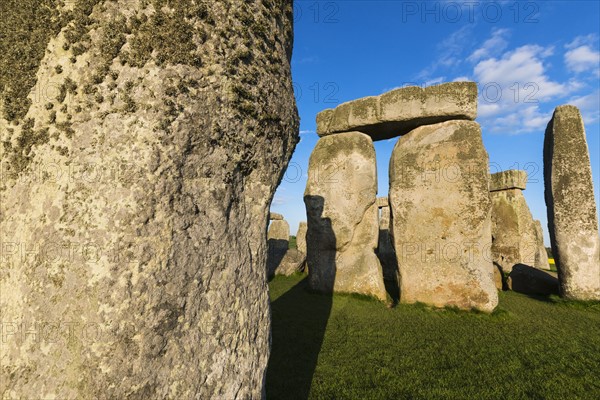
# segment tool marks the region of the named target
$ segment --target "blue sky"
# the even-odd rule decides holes
[[[294,236],[299,222],[306,220],[303,194],[306,184],[309,156],[317,141],[315,117],[318,112],[356,98],[383,93],[394,88],[413,84],[421,86],[457,80],[472,80],[478,82],[480,92],[477,121],[481,124],[484,143],[489,154],[492,172],[516,168],[528,170],[531,178],[524,193],[534,217],[542,221],[548,246],[547,222],[544,198],[542,152],[544,131],[555,107],[562,104],[574,104],[580,108],[584,117],[591,160],[596,202],[600,204],[600,1],[582,1],[333,1],[295,0],[295,39],[292,69],[296,97],[301,120],[301,138],[282,182],[275,195],[271,209],[284,215]],[[377,154],[379,197],[388,194],[388,162],[397,137],[388,141],[375,142]]]

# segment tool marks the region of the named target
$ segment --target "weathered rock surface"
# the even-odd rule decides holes
[[[508,278],[508,286],[510,290],[525,294],[544,295],[559,294],[559,283],[556,274],[548,271],[543,271],[524,264],[518,264],[513,269]]]
[[[315,290],[328,293],[335,291],[367,294],[385,300],[386,296],[381,267],[375,252],[377,246],[379,225],[376,200],[377,178],[374,146],[370,138],[366,135],[359,132],[349,132],[321,138],[310,156],[307,185],[304,196],[308,218],[307,245],[307,260],[309,271],[309,284]]]
[[[282,220],[284,219],[283,215],[278,213],[270,212],[269,215],[269,219],[272,220]]]
[[[393,150],[390,162],[390,202],[393,216],[392,229],[400,276],[400,301],[406,303],[421,302],[436,306],[455,306],[462,309],[474,308],[490,312],[497,306],[498,296],[494,283],[493,267],[489,252],[489,245],[491,233],[488,156],[483,146],[479,124],[471,121],[449,121],[420,127],[399,139]]]
[[[557,107],[546,129],[544,147],[544,167],[545,195],[548,217],[548,224],[552,248],[560,282],[561,295],[568,298],[580,300],[600,299],[600,240],[598,234],[598,219],[594,195],[589,154],[582,117],[578,109],[574,106],[567,105]]]
[[[521,170],[507,170],[501,172],[495,173],[491,175],[490,184],[490,192],[513,189],[518,189],[525,190],[528,179],[527,171]]]
[[[284,220],[272,220],[267,233],[268,252],[267,263],[267,276],[271,277],[279,266],[288,251],[289,246],[290,228],[288,222]]]
[[[423,88],[414,86],[396,89],[378,96],[366,97],[341,104],[334,109],[327,109],[317,115],[317,132],[320,137],[346,131],[358,131],[370,135],[373,140],[380,140],[398,136],[405,134],[419,126],[457,119],[474,120],[477,115],[477,85],[473,82],[452,82]]]
[[[3,1],[0,37],[16,39],[2,43],[0,83],[2,94],[0,133],[2,176],[0,184],[0,231],[3,250],[0,271],[0,312],[4,337],[0,350],[0,398],[43,399],[258,399],[264,396],[265,371],[269,354],[270,316],[266,271],[268,207],[299,136],[289,64],[292,45],[292,2],[200,1],[65,1],[65,8],[54,7],[55,1]],[[46,25],[58,24],[49,34],[39,34]]]
[[[522,192],[527,181],[527,172],[511,170],[498,173],[491,175],[491,181],[496,183],[490,186],[496,189],[490,193],[492,204],[492,257],[494,262],[502,268],[503,272],[510,273],[514,265],[521,264],[536,266],[541,238],[541,244],[543,248],[543,238],[538,237],[533,218]]]
[[[296,237],[296,245],[298,250],[305,254],[307,253],[306,237],[307,229],[307,223],[303,221],[299,223],[299,226]]]
[[[306,259],[306,254],[296,249],[289,249],[275,270],[275,275],[282,275],[289,276],[297,272],[301,272],[305,263]]]

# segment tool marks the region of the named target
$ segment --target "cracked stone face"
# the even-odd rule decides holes
[[[21,41],[1,56],[3,66],[14,56],[11,74],[1,74],[3,91],[0,124],[2,172],[0,211],[2,249],[0,269],[0,310],[4,331],[11,334],[0,348],[1,398],[120,399],[257,399],[264,396],[264,381],[269,351],[270,317],[266,271],[268,210],[274,193],[298,139],[298,120],[290,73],[292,41],[292,1],[275,2],[159,0],[153,2],[88,0],[62,2],[25,0],[3,11],[2,37],[18,32]]]

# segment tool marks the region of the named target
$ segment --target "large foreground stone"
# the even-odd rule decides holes
[[[309,271],[309,284],[315,290],[327,293],[334,291],[366,294],[384,300],[386,295],[381,266],[375,253],[377,247],[379,226],[376,200],[377,178],[374,146],[370,138],[366,135],[359,132],[349,132],[333,136],[324,137],[319,140],[310,157],[307,185],[304,196],[308,219],[307,244],[307,260]]]
[[[490,195],[492,203],[492,253],[493,261],[506,273],[510,273],[514,265],[521,264],[536,266],[540,244],[543,248],[543,238],[538,236],[533,218],[522,191],[526,187],[527,177],[526,171],[510,170],[497,173],[491,175]]]
[[[341,104],[334,109],[327,109],[317,115],[317,132],[319,136],[324,136],[347,131],[358,131],[370,135],[373,140],[380,140],[402,135],[421,125],[429,124],[458,119],[474,120],[477,115],[477,85],[473,82],[453,82],[423,88],[414,86],[396,89],[379,96],[367,97]]]
[[[583,122],[580,112],[576,107],[567,105],[556,108],[545,132],[544,154],[545,197],[548,215],[548,224],[553,253],[559,276],[561,295],[568,298],[582,300],[600,299],[600,240],[598,234],[598,223],[596,205],[594,197],[590,160]]]
[[[399,139],[394,148],[390,162],[390,201],[393,217],[392,228],[400,275],[400,301],[407,303],[421,302],[437,306],[455,306],[462,309],[474,308],[490,312],[497,306],[498,297],[493,278],[493,267],[489,252],[489,245],[491,234],[488,161],[488,156],[483,146],[479,124],[469,121],[449,121],[442,123],[420,127]]]
[[[2,99],[0,126],[2,177],[0,184],[0,229],[2,250],[0,268],[0,308],[2,336],[0,347],[0,398],[7,399],[261,399],[264,395],[265,372],[269,356],[270,316],[266,271],[268,207],[299,136],[289,64],[292,45],[292,2],[202,1],[3,1],[0,34],[2,45],[0,83]],[[64,2],[69,13],[51,7]],[[248,20],[262,30],[248,29]]]

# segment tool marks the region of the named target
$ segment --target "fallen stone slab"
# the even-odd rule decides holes
[[[569,105],[556,107],[545,133],[544,150],[544,167],[545,197],[547,208],[549,230],[552,248],[560,282],[561,295],[567,298],[578,300],[600,300],[600,240],[598,234],[598,220],[592,178],[590,161],[583,120],[577,107]]]
[[[559,294],[559,282],[556,274],[548,271],[543,271],[524,264],[517,264],[513,269],[508,278],[508,286],[510,290],[525,294],[544,295]]]
[[[341,132],[356,131],[369,135],[374,141],[387,139],[405,134],[422,125],[433,124],[450,120],[474,120],[477,115],[477,85],[473,82],[452,82],[423,88],[415,86],[396,89],[378,96],[366,97],[341,104],[335,108],[325,110],[317,115],[317,134],[321,137]]]

